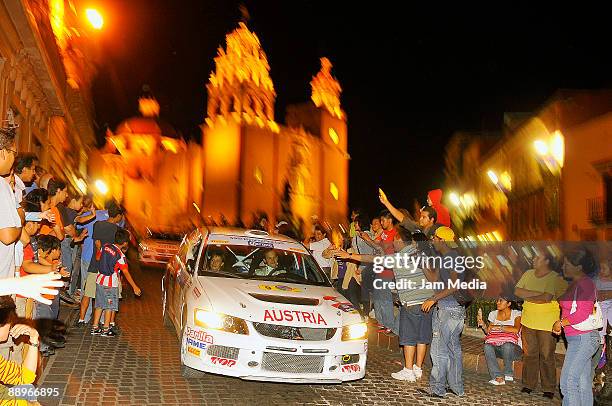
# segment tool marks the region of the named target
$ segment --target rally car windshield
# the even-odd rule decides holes
[[[278,247],[257,247],[246,245],[209,244],[205,249],[200,260],[198,274],[202,276],[225,277],[271,281],[276,282],[294,283],[329,286],[329,283],[311,255],[304,250],[283,249]]]

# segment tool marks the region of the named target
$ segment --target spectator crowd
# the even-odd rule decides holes
[[[17,153],[14,128],[0,129],[0,385],[0,404],[17,404],[21,402],[8,395],[7,387],[14,385],[26,385],[35,382],[43,358],[51,356],[58,350],[65,347],[67,328],[60,320],[61,307],[80,309],[80,317],[75,327],[82,328],[92,321],[91,334],[110,338],[119,334],[116,321],[122,276],[129,282],[137,296],[141,291],[129,274],[125,252],[133,239],[125,221],[122,208],[114,201],[106,202],[104,210],[97,209],[90,196],[85,196],[70,188],[65,181],[46,172],[35,155]]]

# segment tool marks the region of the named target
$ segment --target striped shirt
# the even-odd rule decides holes
[[[119,287],[119,273],[123,270],[127,270],[127,262],[124,254],[119,247],[113,244],[106,244],[101,251],[102,251],[102,257],[107,256],[108,263],[112,268],[112,275],[106,275],[100,272],[99,271],[96,280],[96,284],[106,287]],[[105,262],[101,259],[100,263]]]
[[[13,396],[9,396],[8,391],[8,386],[4,385],[19,385],[32,384],[36,378],[36,374],[27,368],[23,367],[12,361],[9,361],[0,356],[0,406],[26,405],[27,401],[18,399]]]

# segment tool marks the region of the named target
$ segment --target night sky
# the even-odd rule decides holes
[[[451,9],[439,2],[428,8],[408,2],[366,2],[279,0],[244,1],[250,13],[249,28],[258,34],[271,66],[271,76],[277,92],[276,121],[284,122],[285,105],[310,100],[310,79],[319,70],[319,57],[328,56],[334,65],[334,73],[343,87],[342,105],[348,115],[350,166],[350,205],[363,207],[372,214],[383,208],[377,201],[377,187],[381,186],[397,205],[410,208],[415,197],[424,203],[427,190],[441,186],[443,179],[444,146],[454,131],[500,131],[504,112],[523,112],[536,110],[559,88],[612,88],[608,14],[594,9],[582,12],[577,5],[565,10],[556,2],[553,10],[520,9],[513,2],[496,9]],[[162,105],[161,118],[171,123],[187,137],[200,138],[198,126],[204,120],[206,101],[205,87],[219,45],[224,44],[225,34],[234,29],[240,19],[239,1],[227,0],[106,0],[99,5],[106,15],[106,25],[98,40],[103,58],[94,87],[97,124],[101,135],[106,124],[114,127],[123,119],[137,114],[137,99],[144,84],[148,84]]]

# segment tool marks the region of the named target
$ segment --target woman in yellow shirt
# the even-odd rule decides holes
[[[39,336],[37,331],[33,328],[29,326],[21,324],[11,325],[10,321],[14,314],[15,309],[15,305],[10,297],[0,297],[0,342],[6,342],[9,337],[16,338],[23,336],[28,336],[30,346],[21,366],[12,361],[8,361],[0,356],[0,406],[28,404],[25,400],[19,400],[10,395],[7,385],[23,385],[32,384],[36,377],[36,372],[38,361],[38,354]]]
[[[545,397],[552,399],[556,388],[556,369],[555,358],[556,338],[552,333],[552,323],[559,319],[560,312],[559,305],[556,299],[564,293],[567,288],[567,284],[559,274],[553,270],[557,268],[557,262],[551,254],[537,256],[534,261],[534,269],[525,272],[516,285],[515,295],[524,300],[521,323],[522,327],[523,359],[523,387],[522,392],[531,393],[537,385],[540,375],[541,387]]]

